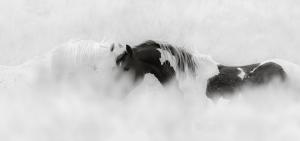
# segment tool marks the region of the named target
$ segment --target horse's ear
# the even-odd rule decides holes
[[[220,72],[223,67],[224,69],[224,65],[218,65],[218,69]]]
[[[110,48],[110,51],[113,52],[115,47],[114,43],[113,43]]]
[[[131,56],[133,55],[133,51],[131,47],[128,45],[126,45],[126,49],[127,53]]]

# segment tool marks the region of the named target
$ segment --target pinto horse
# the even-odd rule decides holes
[[[126,50],[116,57],[116,65],[120,68],[121,72],[125,72],[130,74],[134,84],[139,84],[143,79],[146,74],[153,74],[163,86],[175,85],[175,89],[179,87],[179,79],[187,76],[197,78],[200,74],[204,74],[203,69],[210,73],[215,71],[215,73],[208,75],[211,76],[218,73],[216,62],[212,60],[210,56],[204,55],[196,55],[191,53],[185,49],[178,47],[173,46],[169,44],[160,43],[155,41],[150,40],[142,43],[134,47],[126,45]],[[201,73],[198,72],[201,70]],[[114,48],[111,49],[114,50]]]
[[[187,69],[194,74],[196,66],[191,54],[183,50],[175,50],[175,48],[169,45],[163,46],[153,41],[149,41],[132,48],[128,45],[126,45],[126,51],[119,55],[116,60],[116,64],[121,67],[124,71],[128,71],[133,73],[134,81],[139,81],[143,78],[145,74],[150,73],[154,75],[158,79],[160,83],[164,85],[168,83],[176,74],[174,69],[178,68],[182,71]],[[164,54],[164,52],[168,52],[165,54],[171,55],[177,58],[179,60],[175,63],[174,61],[166,60],[162,58],[162,54]]]
[[[233,96],[234,92],[238,90],[239,90],[246,85],[258,86],[270,83],[274,79],[278,78],[280,82],[284,82],[286,79],[287,75],[283,67],[278,64],[274,62],[266,62],[262,63],[258,63],[249,65],[241,66],[230,66],[218,65],[219,72],[220,73],[208,79],[208,80],[206,91],[206,96],[212,99],[218,99],[221,97],[229,97]]]

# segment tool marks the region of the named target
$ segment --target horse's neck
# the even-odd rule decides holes
[[[213,60],[211,56],[202,54],[198,54],[195,56],[195,60],[197,64],[197,68],[196,73],[197,73],[197,77],[205,78],[205,79],[213,76],[217,74],[218,72],[219,74],[218,67],[217,68],[218,64],[215,60]]]

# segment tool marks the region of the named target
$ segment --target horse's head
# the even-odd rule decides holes
[[[129,75],[133,76],[134,81],[137,81],[144,77],[145,73],[147,73],[148,68],[145,63],[143,63],[135,52],[136,52],[135,50],[128,45],[126,45],[126,50],[122,53],[116,57],[116,65],[124,72],[128,72]]]

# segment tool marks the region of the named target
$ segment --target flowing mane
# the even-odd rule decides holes
[[[174,67],[178,70],[182,72],[188,71],[192,73],[195,73],[197,68],[197,64],[195,59],[192,54],[185,49],[180,47],[175,47],[170,44],[165,43],[161,43],[150,40],[143,43],[143,44],[160,46],[158,47],[162,50],[161,52],[162,57],[174,63],[175,65]]]
[[[193,75],[197,75],[196,73],[198,72],[201,66],[200,64],[203,62],[208,62],[216,66],[219,64],[210,57],[212,56],[201,54],[195,54],[197,53],[192,54],[188,49],[181,47],[177,47],[167,43],[158,42],[151,40],[149,40],[138,46],[147,45],[157,46],[162,50],[161,53],[163,59],[171,61],[171,64],[174,64],[175,69],[180,72],[183,72],[183,73],[180,74],[185,74],[184,72],[188,72],[192,74]]]

